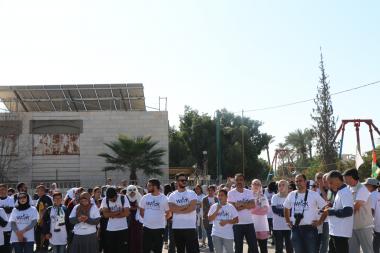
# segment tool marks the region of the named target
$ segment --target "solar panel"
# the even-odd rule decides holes
[[[133,110],[144,111],[146,110],[143,84],[132,84],[104,84],[68,85],[54,85],[32,86],[0,86],[0,98],[9,110],[14,110],[14,105],[11,105],[11,101],[17,101],[21,106],[16,106],[19,111],[26,111],[30,112],[39,111],[99,111],[118,110],[126,111]]]

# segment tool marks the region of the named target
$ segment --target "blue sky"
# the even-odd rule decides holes
[[[330,77],[332,92],[380,80],[380,28],[380,1],[212,1],[145,0],[133,1],[77,1],[9,1],[0,0],[0,85],[25,85],[85,83],[143,82],[148,106],[158,107],[158,96],[167,96],[170,123],[176,125],[185,105],[189,105],[201,111],[212,115],[216,109],[226,108],[231,111],[246,110],[291,102],[314,97],[320,72],[318,68],[321,45],[325,58],[326,70]],[[276,136],[276,142],[282,142],[287,132],[311,126],[310,112],[314,106],[312,102],[280,109],[246,113],[250,117],[264,122],[262,130]],[[380,89],[380,84],[333,97],[333,103],[336,115],[339,119],[354,118],[372,118],[380,128],[380,114],[377,106]],[[344,153],[355,153],[355,138],[353,130],[347,129]],[[369,135],[366,127],[362,127],[362,150],[370,149]]]

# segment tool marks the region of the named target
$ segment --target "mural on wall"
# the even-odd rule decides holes
[[[12,134],[8,135],[0,135],[0,156],[10,156],[17,155],[18,149],[18,136],[14,134],[15,135]]]
[[[80,153],[79,134],[33,134],[33,156],[44,155],[79,155]]]

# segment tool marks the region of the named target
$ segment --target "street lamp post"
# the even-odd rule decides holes
[[[205,178],[208,174],[208,170],[207,161],[208,163],[207,154],[208,154],[207,151],[203,151],[202,154],[203,152],[203,174],[205,175],[203,175]]]

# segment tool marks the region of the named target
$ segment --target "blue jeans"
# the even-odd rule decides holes
[[[207,226],[205,227],[207,235],[208,244],[209,250],[210,252],[214,252],[214,247],[212,237],[211,235],[213,224],[207,224]]]
[[[16,243],[12,243],[12,245],[15,251],[15,253],[33,253],[33,250],[34,242],[14,242]]]
[[[65,253],[66,245],[52,245],[53,253]]]
[[[317,228],[311,225],[303,225],[301,226],[293,227],[292,230],[291,239],[292,243],[295,253],[316,253],[318,236],[318,232]]]
[[[243,251],[243,242],[245,236],[248,246],[248,253],[258,253],[258,248],[257,244],[256,235],[253,222],[250,224],[237,224],[233,225],[234,238],[235,246],[235,253],[242,253]]]

